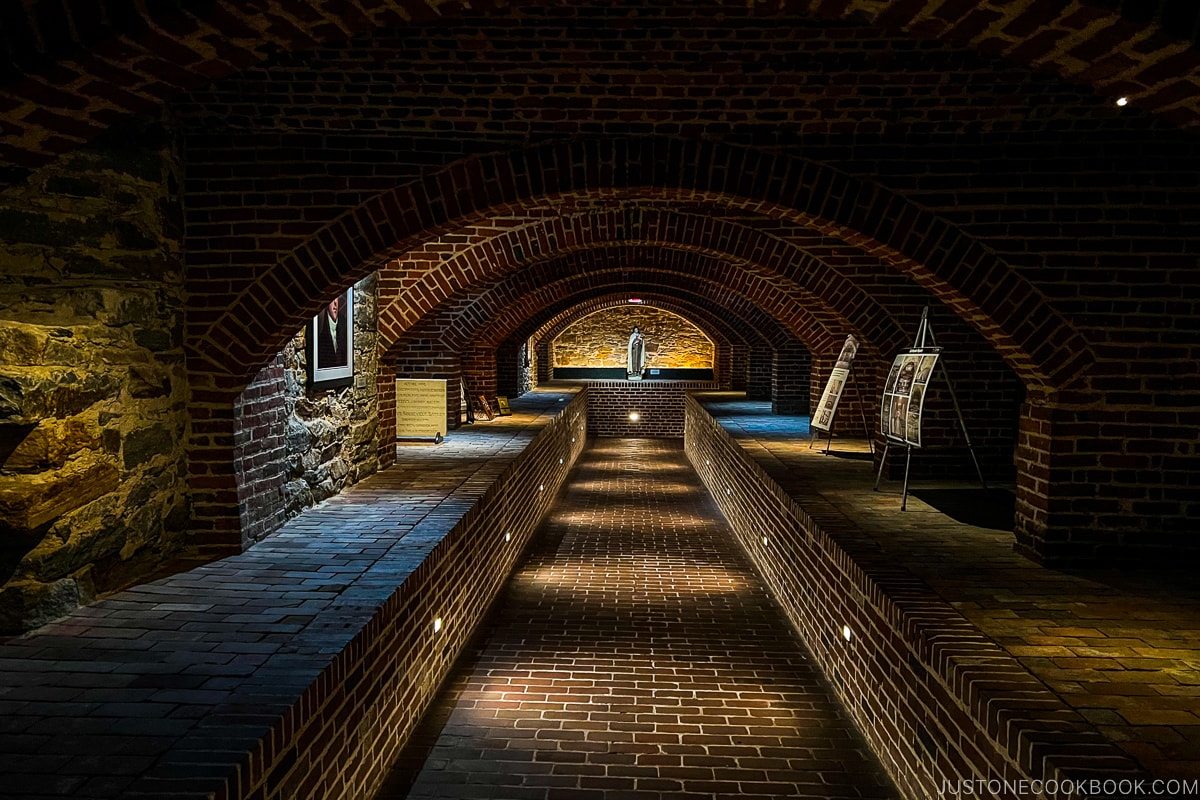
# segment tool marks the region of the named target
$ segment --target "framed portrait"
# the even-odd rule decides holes
[[[308,331],[308,378],[310,387],[319,389],[334,388],[350,385],[353,381],[353,287],[336,297],[313,318]]]

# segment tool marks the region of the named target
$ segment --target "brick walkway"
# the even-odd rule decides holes
[[[535,542],[528,562],[516,573],[487,634],[396,767],[377,800],[404,798],[544,798],[551,800],[647,798],[895,797],[890,782],[824,685],[824,681],[751,570],[686,459],[680,441],[600,439],[589,447]]]
[[[771,416],[768,404],[733,401],[732,395],[702,395],[707,408],[782,488],[819,522],[825,514],[848,520],[879,543],[886,555],[918,577],[1074,708],[1112,742],[1139,761],[1154,777],[1200,778],[1200,587],[1193,573],[1173,574],[1166,570],[1066,572],[1044,568],[1012,552],[1011,520],[1006,529],[958,522],[927,502],[955,501],[961,507],[989,502],[976,485],[914,481],[906,512],[900,512],[901,483],[884,481],[878,493],[871,491],[874,476],[865,441],[835,439],[833,456],[824,456],[818,446],[808,450],[807,418]]]
[[[247,552],[125,591],[78,610],[66,619],[0,645],[0,798],[201,798],[225,783],[261,741],[440,541],[571,398],[571,391],[540,391],[513,401],[514,415],[453,432],[444,445],[402,447],[397,464],[309,510]]]

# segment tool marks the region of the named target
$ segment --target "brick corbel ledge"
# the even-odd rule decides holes
[[[992,780],[1012,782],[1146,777],[1137,764],[920,580],[888,560],[875,543],[836,510],[817,499],[802,508],[694,397],[686,398],[685,451],[724,514],[747,555],[904,796],[912,800],[941,796],[943,781]],[[853,631],[849,643],[842,636],[843,624]],[[1017,799],[1003,790],[992,797]]]

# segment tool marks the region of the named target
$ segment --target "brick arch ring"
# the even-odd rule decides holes
[[[640,307],[657,309],[676,315],[697,328],[713,345],[713,371],[715,380],[726,388],[732,368],[729,361],[735,350],[748,350],[751,345],[735,326],[714,313],[682,298],[645,291],[635,290],[642,301]],[[585,317],[614,308],[630,307],[628,292],[620,292],[591,298],[562,311],[545,321],[527,337],[520,337],[518,331],[508,340],[526,338],[536,343],[552,343],[560,334]]]
[[[470,158],[373,197],[340,217],[270,268],[217,317],[191,352],[193,373],[202,389],[204,373],[218,383],[244,383],[308,318],[320,302],[433,233],[452,231],[464,224],[569,198],[598,197],[613,199],[649,197],[714,203],[783,219],[850,242],[906,274],[978,329],[1025,383],[1060,388],[1082,379],[1095,359],[1088,342],[1040,296],[1030,283],[962,230],[887,189],[811,160],[708,142],[647,138],[574,141]]]
[[[616,297],[623,297],[626,304],[629,291],[656,298],[660,305],[669,305],[701,328],[705,335],[740,342],[753,341],[767,344],[756,321],[730,312],[719,302],[714,287],[692,281],[685,275],[674,276],[677,286],[673,287],[630,280],[628,271],[611,271],[603,276],[591,275],[584,281],[579,277],[548,287],[552,302],[537,305],[534,311],[523,308],[504,311],[487,319],[469,314],[476,322],[468,327],[439,331],[440,325],[415,328],[391,349],[384,358],[401,357],[409,340],[436,340],[451,353],[466,350],[494,350],[515,338],[526,339],[545,329],[549,322],[578,313],[579,308],[593,304],[597,297],[608,298],[613,305]],[[777,335],[786,336],[786,330],[777,327]],[[448,310],[446,318],[454,313]]]
[[[452,334],[457,342],[477,339],[495,344],[542,309],[587,288],[616,286],[632,280],[648,288],[698,291],[702,287],[717,308],[723,305],[748,325],[754,325],[772,339],[798,338],[816,352],[832,348],[842,340],[837,333],[850,327],[839,321],[829,322],[814,320],[806,294],[789,292],[777,284],[743,272],[737,285],[730,285],[700,262],[715,260],[706,255],[657,247],[616,246],[578,250],[539,262],[496,287],[492,287],[471,305],[445,304],[409,331],[441,331]],[[381,342],[381,351],[385,360],[408,335],[408,330],[402,339]],[[484,337],[482,331],[494,331]]]
[[[728,289],[716,282],[699,278],[684,271],[672,273],[656,270],[620,268],[574,276],[545,287],[548,303],[534,298],[537,310],[531,311],[517,299],[515,307],[485,318],[477,314],[457,313],[458,309],[450,308],[440,317],[414,328],[381,357],[381,361],[404,360],[403,350],[412,339],[439,341],[446,351],[471,353],[472,367],[467,370],[478,384],[490,386],[495,376],[497,353],[516,339],[524,339],[545,325],[546,319],[558,319],[597,296],[612,296],[615,290],[626,296],[630,286],[649,296],[669,296],[658,294],[668,289],[675,303],[685,303],[692,313],[683,316],[701,316],[712,321],[712,330],[731,340],[752,343],[756,350],[771,351],[800,341],[788,329],[745,297],[730,303]],[[448,330],[443,326],[455,316],[459,320],[476,320],[475,324]],[[381,392],[388,392],[382,377]]]
[[[470,243],[453,250],[455,245],[435,242],[430,249],[420,248],[420,254],[393,261],[381,271],[379,330],[385,345],[419,320],[430,299],[439,305],[452,301],[458,294],[476,292],[488,296],[480,287],[495,287],[488,291],[530,291],[553,278],[545,276],[529,277],[533,270],[547,271],[544,262],[556,259],[564,261],[583,248],[641,248],[628,254],[630,261],[643,260],[653,247],[699,252],[710,258],[695,260],[696,267],[741,283],[756,275],[764,297],[773,293],[772,281],[794,288],[801,307],[818,330],[842,325],[849,314],[865,320],[879,320],[886,328],[887,310],[856,283],[791,242],[741,222],[698,214],[636,206],[617,210],[609,208],[537,218],[527,225],[470,231]],[[899,328],[887,332],[873,331],[873,338],[904,340]],[[487,280],[470,281],[483,262],[493,267]],[[420,268],[414,260],[438,265],[413,278]],[[868,258],[876,269],[887,269],[875,259]],[[579,266],[572,262],[560,265],[575,271]],[[527,286],[522,290],[515,285],[523,280]]]

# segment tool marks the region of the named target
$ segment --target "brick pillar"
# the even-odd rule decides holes
[[[746,391],[748,400],[763,401],[772,399],[772,374],[773,352],[767,345],[752,347],[747,360],[747,380]]]
[[[378,443],[379,469],[383,470],[395,463],[396,451],[396,417],[395,372],[394,365],[381,353],[379,357],[379,368],[377,372],[377,400],[379,412]]]
[[[715,342],[714,347],[714,358],[713,367],[714,379],[719,387],[723,389],[731,389],[733,383],[732,347],[728,342]]]
[[[187,455],[192,508],[189,548],[206,557],[216,557],[240,552],[242,548],[241,523],[238,506],[238,487],[235,472],[235,420],[234,405],[241,392],[240,382],[231,376],[191,372],[189,376],[192,392],[190,407],[191,427],[187,448]]]
[[[740,344],[731,345],[730,367],[731,379],[730,388],[734,391],[747,391],[749,366],[750,350],[748,346]]]
[[[494,349],[486,347],[470,347],[461,355],[461,367],[473,396],[483,395],[490,401],[494,399],[498,393],[497,388],[497,355]]]
[[[1200,561],[1200,545],[1195,536],[1200,506],[1195,500],[1200,471],[1194,455],[1195,428],[1172,424],[1181,418],[1171,403],[1186,402],[1183,396],[1171,398],[1164,395],[1152,399],[1155,404],[1132,408],[1082,399],[1069,403],[1032,399],[1023,404],[1016,451],[1017,491],[1014,550],[1046,565],[1069,566],[1103,563],[1131,564],[1139,560],[1179,563]]]
[[[521,387],[521,365],[520,361],[524,346],[519,342],[506,341],[497,348],[495,355],[496,393],[501,396],[516,397],[523,393]]]
[[[799,342],[789,342],[776,349],[772,363],[772,411],[776,414],[808,414],[810,409],[809,389],[812,361],[810,351]]]
[[[283,484],[285,480],[284,465],[286,454],[285,440],[287,409],[286,405],[283,358],[281,353],[253,378],[234,404],[234,472],[237,485],[241,540],[241,546],[245,548],[262,539],[281,525],[284,518]]]

